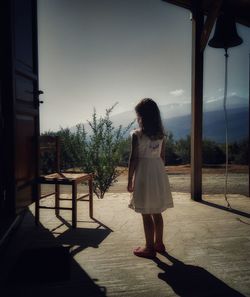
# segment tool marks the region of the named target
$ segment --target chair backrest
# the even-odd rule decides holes
[[[39,138],[40,158],[40,169],[43,173],[47,170],[47,171],[54,172],[60,172],[60,137],[58,136],[40,136]]]

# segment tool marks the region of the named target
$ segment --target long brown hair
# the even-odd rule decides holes
[[[157,105],[152,99],[148,98],[144,98],[136,105],[135,110],[140,117],[141,117],[142,123],[142,132],[150,138],[153,139],[162,139],[164,136],[164,131],[162,123],[159,109]]]

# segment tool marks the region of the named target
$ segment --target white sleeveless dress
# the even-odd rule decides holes
[[[129,206],[137,212],[144,214],[154,214],[163,212],[165,210],[174,206],[168,177],[162,160],[160,155],[163,141],[163,139],[157,140],[152,140],[144,134],[138,129],[131,132],[137,135],[138,143],[138,148],[139,160],[135,172],[135,180],[134,189]]]

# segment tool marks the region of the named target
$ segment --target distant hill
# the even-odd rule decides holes
[[[224,114],[223,110],[218,110],[216,111],[203,112],[203,138],[210,139],[220,143],[225,143],[225,125]],[[228,134],[229,142],[241,140],[242,139],[248,137],[248,109],[244,108],[236,108],[228,110]],[[183,116],[163,120],[163,124],[166,130],[172,131],[175,139],[185,138],[190,133],[191,129],[191,114]]]
[[[172,132],[175,139],[185,138],[191,131],[191,102],[177,103],[172,103],[160,106],[160,109],[164,127],[167,130]],[[229,128],[229,141],[237,141],[249,136],[248,135],[248,100],[244,98],[235,95],[233,96],[229,96],[227,100],[227,104]],[[203,137],[222,143],[225,141],[225,124],[223,107],[223,97],[215,100],[211,100],[204,103],[203,111]],[[115,126],[121,125],[125,127],[134,120],[136,116],[134,111],[127,111],[119,114],[114,114],[111,118]],[[87,123],[85,126],[87,132],[90,133],[90,128]],[[74,132],[75,127],[70,129]],[[136,127],[137,123],[133,126]]]
[[[241,140],[248,137],[248,129],[249,125],[248,123],[249,119],[248,108],[236,108],[234,109],[228,109],[228,138],[229,142]],[[221,143],[225,142],[225,125],[224,112],[221,110],[217,111],[211,112],[206,112],[204,115],[203,125],[204,137],[210,139],[214,140]]]

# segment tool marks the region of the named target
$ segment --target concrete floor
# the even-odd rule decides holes
[[[126,193],[110,193],[102,200],[94,199],[94,216],[96,220],[89,219],[87,210],[88,202],[79,202],[78,209],[78,228],[74,230],[70,227],[71,220],[70,211],[61,211],[61,217],[57,218],[52,210],[41,210],[41,227],[34,227],[34,206],[27,212],[21,225],[7,246],[0,269],[3,293],[1,296],[81,296],[94,297],[99,296],[154,297],[183,296],[198,297],[207,296],[211,297],[250,296],[250,198],[238,195],[228,195],[233,211],[228,211],[222,195],[204,196],[204,203],[198,203],[191,200],[189,194],[179,193],[173,193],[175,207],[164,212],[164,221],[165,225],[164,236],[168,254],[163,255],[157,254],[157,258],[151,260],[135,257],[132,253],[133,247],[144,244],[144,235],[140,216],[127,207],[130,196]],[[63,281],[58,278],[51,282],[42,281],[38,282],[34,281],[34,273],[39,277],[39,267],[30,270],[25,268],[26,264],[18,268],[16,264],[23,251],[37,248],[54,246],[68,246],[70,251],[70,278]],[[51,257],[47,269],[48,274],[55,269],[55,260]],[[47,198],[46,205],[54,203],[52,199]],[[14,269],[20,278],[12,278]],[[34,261],[26,255],[25,261]]]

